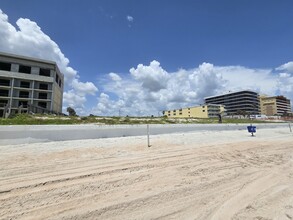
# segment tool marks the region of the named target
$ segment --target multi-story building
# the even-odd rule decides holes
[[[62,105],[64,81],[64,76],[60,71],[55,62],[39,59],[16,55],[9,54],[0,52],[0,117],[3,115],[7,115],[21,111],[22,112],[44,113],[45,112],[62,113]]]
[[[276,96],[270,97],[264,96],[260,96],[260,102],[261,114],[269,116],[275,116],[279,115],[281,116],[286,114],[291,113],[291,109],[290,100],[283,96]]]
[[[244,91],[233,92],[215,96],[207,97],[205,99],[205,103],[208,104],[217,104],[224,105],[226,110],[227,115],[236,115],[243,114],[252,115],[256,115],[260,113],[260,104],[259,97],[258,93],[248,90],[242,90]]]
[[[223,105],[207,104],[209,105],[205,105],[199,106],[186,108],[171,110],[167,110],[163,111],[163,115],[168,117],[171,118],[187,118],[191,117],[198,118],[205,118],[218,117],[220,113],[221,114],[224,114],[225,110],[224,106]]]

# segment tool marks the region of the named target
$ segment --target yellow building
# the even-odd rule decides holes
[[[219,113],[220,114],[224,115],[225,109],[223,105],[210,104],[205,105],[186,108],[171,110],[167,110],[163,111],[163,115],[168,117],[171,118],[187,118],[191,117],[198,118],[205,118],[218,117]]]
[[[276,96],[270,97],[264,96],[260,96],[260,102],[261,114],[269,116],[279,115],[283,115],[286,113],[290,113],[291,111],[291,109],[290,100],[283,96]]]

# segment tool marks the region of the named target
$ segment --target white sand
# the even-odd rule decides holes
[[[132,137],[41,143],[5,146],[0,146],[0,219],[293,219],[293,134],[284,128],[257,130],[256,137],[252,137],[245,131],[234,131],[202,132],[151,136],[152,147],[148,148],[146,137]]]

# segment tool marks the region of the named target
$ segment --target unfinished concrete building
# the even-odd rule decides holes
[[[62,106],[64,82],[64,76],[60,71],[55,62],[39,59],[16,55],[9,54],[0,52],[0,116],[6,116],[13,113],[23,112],[42,113],[62,113]]]

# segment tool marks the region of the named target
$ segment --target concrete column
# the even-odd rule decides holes
[[[52,84],[52,89],[51,98],[51,102],[50,111],[53,111],[54,95],[54,81]]]
[[[12,113],[11,112],[12,104],[13,100],[13,96],[14,88],[13,90],[14,86],[14,79],[13,77],[11,81],[10,92],[10,97],[8,109],[8,114]]]
[[[32,92],[31,97],[31,103],[33,106],[34,92],[35,81],[33,79],[32,84],[31,94]]]

